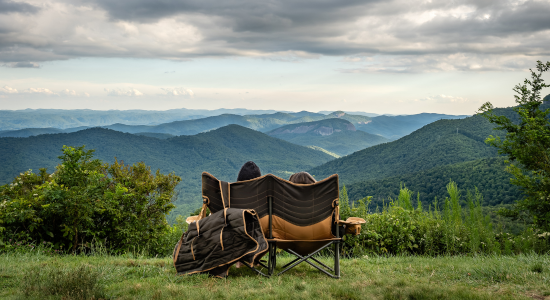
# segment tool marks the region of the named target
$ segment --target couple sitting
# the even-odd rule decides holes
[[[238,175],[237,181],[242,181],[249,180],[261,177],[261,172],[259,167],[252,161],[247,161],[241,168]],[[299,172],[291,175],[289,179],[290,182],[298,184],[311,184],[317,181],[309,173],[305,172]]]

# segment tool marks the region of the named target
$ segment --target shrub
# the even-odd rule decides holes
[[[507,254],[532,252],[543,253],[550,250],[550,233],[543,233],[530,227],[519,235],[515,236],[508,233],[496,233],[489,216],[484,216],[482,209],[482,194],[477,190],[466,193],[467,207],[460,207],[461,192],[452,180],[447,186],[449,197],[443,201],[443,207],[441,211],[436,198],[427,211],[423,210],[419,200],[416,209],[412,204],[413,192],[402,186],[399,195],[396,199],[389,199],[389,204],[383,207],[381,212],[369,212],[370,197],[365,198],[358,201],[350,206],[345,185],[341,191],[340,199],[341,207],[341,219],[346,219],[351,216],[364,218],[367,223],[362,225],[361,235],[355,236],[345,235],[341,254],[348,256],[361,256],[369,253],[384,254],[410,254],[433,255],[489,253],[502,253]]]
[[[71,251],[90,249],[92,243],[101,244],[113,252],[122,252],[130,250],[144,249],[153,254],[165,251],[169,243],[163,236],[172,232],[166,221],[166,216],[173,207],[174,188],[181,179],[173,174],[164,175],[157,171],[154,175],[144,163],[139,163],[129,166],[117,161],[110,165],[93,158],[93,150],[85,150],[84,146],[76,148],[64,146],[60,164],[52,174],[48,174],[45,169],[40,169],[40,174],[35,174],[30,170],[17,176],[10,185],[0,186],[0,223],[2,227],[0,234],[0,249],[6,249],[6,240],[52,243],[55,248]]]

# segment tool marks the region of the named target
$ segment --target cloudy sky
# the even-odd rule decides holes
[[[226,108],[273,109],[296,111],[344,110],[399,114],[434,112],[454,114],[472,114],[486,100],[497,106],[513,106],[513,86],[529,76],[528,69],[534,67],[537,60],[550,61],[550,1],[466,0],[421,1],[401,0],[224,0],[115,0],[0,0],[0,109],[50,108],[137,109],[204,108],[209,109]]]

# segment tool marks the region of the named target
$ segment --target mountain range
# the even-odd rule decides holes
[[[83,109],[74,110],[52,109],[0,110],[0,131],[21,129],[28,128],[53,128],[64,129],[83,126],[90,127],[104,126],[119,123],[130,125],[152,125],[181,120],[195,119],[224,114],[246,115],[247,114],[270,114],[278,112],[274,110],[251,110],[239,108],[233,109],[199,110],[181,108],[162,111],[146,110],[107,110],[107,111]]]
[[[340,174],[340,182],[348,187],[350,199],[355,200],[368,196],[374,196],[374,203],[379,205],[390,197],[396,197],[401,183],[419,194],[425,205],[432,202],[434,197],[445,198],[444,188],[450,179],[456,181],[461,188],[473,189],[476,185],[482,191],[488,204],[509,203],[521,196],[521,192],[509,184],[509,174],[504,172],[503,158],[498,157],[496,150],[484,143],[487,136],[500,134],[481,116],[454,116],[434,114],[424,114],[405,116],[370,116],[350,114],[340,111],[324,114],[303,111],[296,113],[283,112],[249,115],[225,114],[195,119],[148,125],[113,124],[98,128],[77,127],[73,128],[33,128],[0,132],[0,136],[10,135],[22,137],[39,134],[26,138],[0,138],[0,185],[9,182],[16,175],[30,168],[47,167],[51,170],[57,164],[62,145],[80,146],[85,144],[88,149],[95,149],[97,158],[111,163],[115,157],[129,163],[141,161],[163,173],[174,172],[184,179],[178,187],[179,194],[175,213],[185,214],[200,203],[200,173],[206,170],[224,181],[234,181],[240,166],[249,159],[255,161],[264,173],[272,173],[285,178],[294,172],[307,170],[319,180],[335,173]],[[510,117],[515,114],[510,108],[495,110]]]
[[[76,146],[86,145],[86,149],[95,149],[95,157],[106,162],[113,162],[115,157],[129,164],[143,161],[154,170],[158,169],[163,173],[174,172],[184,180],[178,185],[179,194],[177,203],[180,207],[184,204],[193,206],[200,201],[201,172],[207,171],[222,180],[235,181],[239,170],[243,163],[250,160],[256,162],[264,174],[271,173],[287,179],[294,172],[306,170],[333,159],[330,155],[305,147],[293,144],[238,125],[230,125],[216,130],[191,136],[181,136],[163,140],[154,138],[124,133],[102,128],[93,128],[71,133],[49,134],[26,138],[0,138],[0,184],[7,184],[21,172],[31,169],[35,172],[44,167],[53,172],[54,168],[59,162],[58,158],[63,145]]]
[[[338,111],[327,114],[323,114],[304,111],[295,113],[278,112],[274,113],[241,115],[237,114],[224,114],[206,117],[197,115],[187,115],[178,110],[172,110],[163,112],[153,111],[136,111],[132,116],[125,116],[135,111],[109,111],[103,116],[100,111],[79,110],[67,111],[57,114],[58,110],[33,110],[29,112],[25,111],[0,111],[0,129],[11,128],[19,128],[0,131],[0,137],[26,137],[41,134],[68,132],[72,132],[86,128],[98,126],[128,133],[160,133],[174,135],[193,135],[198,133],[216,129],[231,124],[239,125],[263,132],[267,132],[285,125],[335,118],[339,118],[351,122],[358,130],[385,137],[394,140],[438,119],[452,119],[466,117],[459,116],[436,114],[423,114],[404,116],[384,116],[370,117],[358,114],[356,115]],[[68,127],[69,124],[78,124],[78,127]],[[23,114],[17,118],[13,117],[18,114]],[[30,124],[23,129],[24,124]],[[74,112],[68,116],[67,112]],[[41,124],[45,126],[37,126]]]

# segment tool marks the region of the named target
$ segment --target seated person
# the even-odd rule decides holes
[[[259,177],[261,177],[261,171],[259,167],[253,162],[251,161],[247,161],[241,168],[238,175],[237,180],[237,181],[241,181],[250,180]],[[242,262],[237,262],[235,266],[236,268],[240,268],[242,264],[240,263]]]
[[[253,162],[251,161],[247,161],[241,168],[238,175],[237,181],[243,181],[253,179],[261,176],[261,172],[259,167]]]
[[[290,176],[289,181],[294,183],[301,184],[311,184],[316,182],[316,180],[307,172],[299,172]]]

